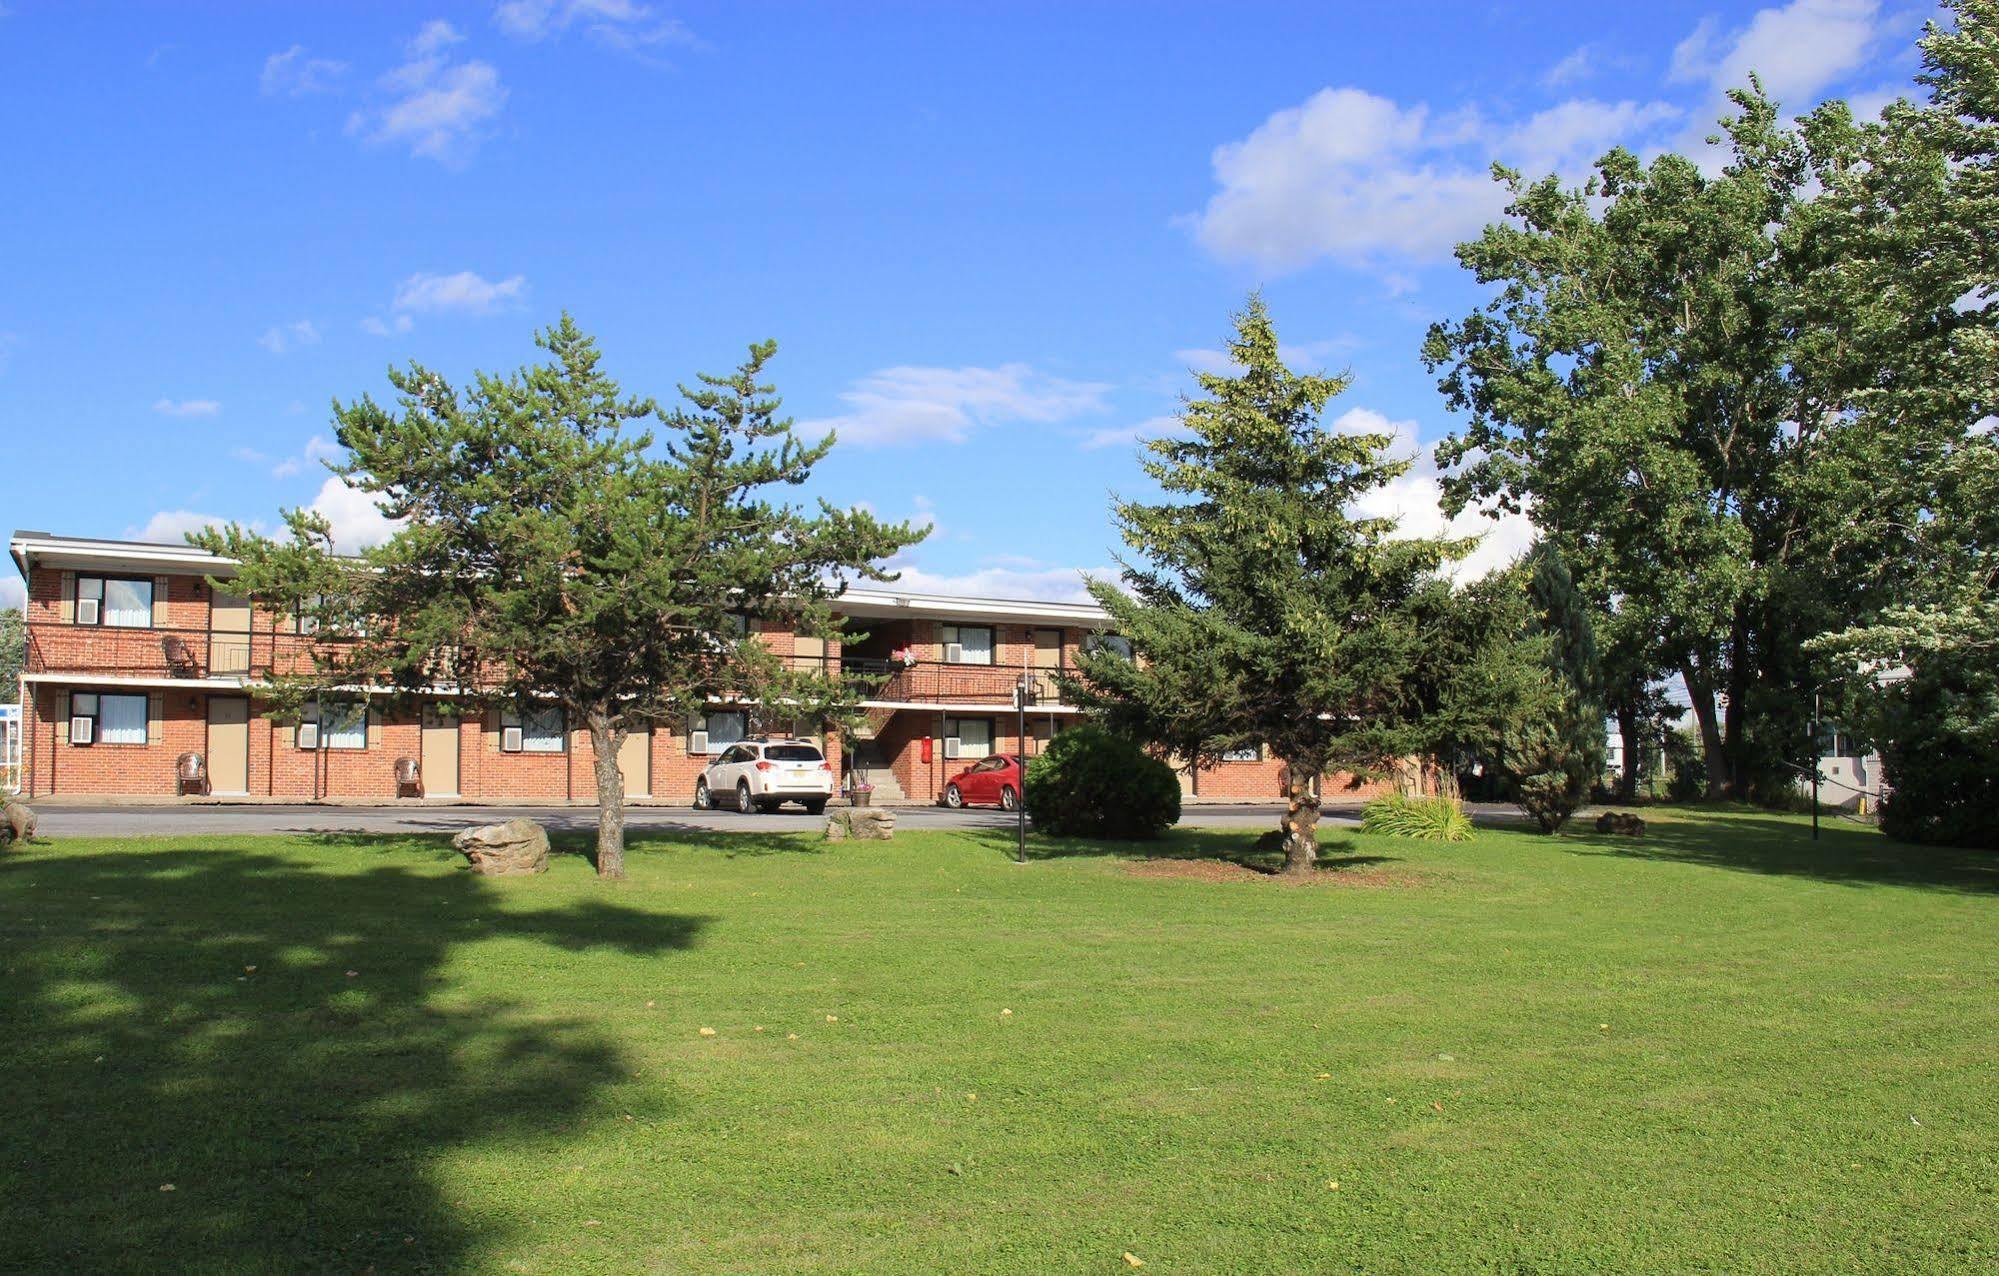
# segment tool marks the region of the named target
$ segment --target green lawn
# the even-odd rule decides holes
[[[1999,859],[1906,849],[1841,823],[1815,848],[1796,819],[1686,814],[1639,842],[1492,832],[1454,848],[1331,834],[1347,865],[1311,887],[1137,874],[1129,861],[1085,846],[1017,868],[1003,836],[925,832],[874,846],[765,835],[636,842],[627,884],[601,887],[575,855],[538,880],[475,880],[439,840],[353,837],[66,842],[0,856],[0,1268],[44,1270],[1123,1272],[1128,1251],[1154,1272],[1618,1272],[1993,1271],[1999,1243]],[[1234,853],[1254,834],[1178,834],[1175,855]]]

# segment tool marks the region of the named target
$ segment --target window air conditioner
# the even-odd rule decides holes
[[[963,648],[962,643],[946,643],[944,650],[946,663],[963,663]]]
[[[297,729],[297,747],[302,750],[312,750],[317,748],[319,743],[319,724],[315,722],[301,722]]]
[[[960,756],[961,743],[959,738],[954,736],[946,736],[943,742],[943,752],[946,760],[957,760]]]
[[[501,751],[508,753],[518,753],[523,751],[523,729],[518,726],[508,726],[502,728],[501,737]]]
[[[95,719],[87,716],[77,716],[70,719],[70,742],[75,745],[89,745],[93,743]]]
[[[708,733],[704,730],[690,732],[689,751],[691,755],[704,756],[711,752]]]
[[[94,625],[100,623],[100,600],[95,598],[78,598],[76,602],[75,617],[78,624]]]

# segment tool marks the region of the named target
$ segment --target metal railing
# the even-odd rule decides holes
[[[314,654],[336,640],[320,635],[273,632],[215,633],[205,629],[32,624],[28,628],[26,671],[33,673],[78,674],[156,678],[265,680],[274,676],[311,674]],[[984,665],[829,654],[790,657],[785,662],[792,667],[847,678],[865,700],[941,705],[1009,706],[1022,669],[1012,665]],[[1042,705],[1061,704],[1059,669],[1034,668],[1036,699]]]

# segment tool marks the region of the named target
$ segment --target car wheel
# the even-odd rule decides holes
[[[957,809],[963,807],[964,803],[963,793],[955,783],[947,785],[943,797],[943,803],[947,808]]]
[[[707,811],[713,808],[713,799],[705,777],[701,777],[697,781],[693,802],[695,810]]]
[[[756,809],[748,783],[745,779],[744,781],[739,781],[736,791],[737,807],[738,812],[745,815],[753,813]]]
[[[823,814],[827,805],[827,799],[815,799],[806,801],[802,804],[807,814],[815,816]]]
[[[1010,786],[1002,786],[1000,794],[1000,804],[1003,809],[1010,812],[1017,810],[1019,803],[1017,792]]]

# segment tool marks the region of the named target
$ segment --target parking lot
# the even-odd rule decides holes
[[[36,803],[42,834],[49,837],[122,837],[152,834],[258,834],[316,832],[454,832],[471,825],[521,816],[535,820],[552,830],[594,829],[596,808],[581,806],[385,805],[381,806],[222,804],[152,805],[72,804],[51,800]],[[697,811],[684,807],[628,806],[627,825],[631,829],[680,831],[809,830],[823,826],[823,820],[788,806],[781,813],[744,815],[729,811]],[[940,807],[897,806],[898,823],[907,828],[1011,828],[1014,816],[995,809],[948,810]],[[1281,809],[1276,803],[1192,805],[1183,812],[1182,825],[1193,827],[1274,828]],[[1343,806],[1326,810],[1324,824],[1349,824],[1357,821],[1358,807]]]

